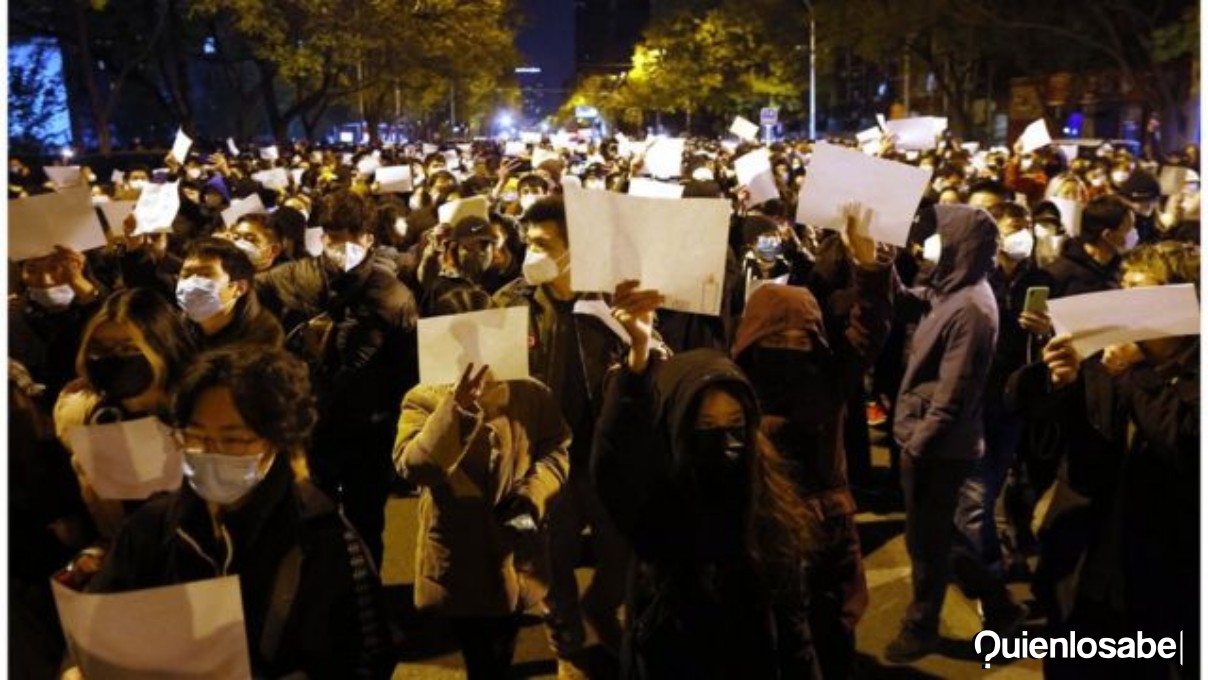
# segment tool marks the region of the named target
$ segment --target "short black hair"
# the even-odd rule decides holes
[[[545,222],[552,222],[556,224],[560,235],[564,242],[569,242],[565,208],[563,200],[560,196],[547,196],[538,200],[523,214],[522,221],[526,224]]]
[[[1027,220],[1029,217],[1029,212],[1025,207],[1013,202],[1002,202],[990,207],[988,211],[996,221],[1004,219],[1018,219]]]
[[[1132,208],[1121,198],[1115,195],[1104,195],[1091,200],[1083,210],[1081,225],[1081,239],[1085,242],[1093,242],[1101,237],[1103,231],[1118,229]]]
[[[223,269],[229,276],[232,282],[239,281],[250,281],[255,273],[255,269],[248,255],[230,241],[213,237],[206,237],[191,242],[186,249],[184,259],[219,260]]]
[[[347,232],[357,238],[370,229],[369,211],[365,199],[348,189],[341,189],[325,196],[318,204],[318,211],[321,215],[319,223],[325,231]]]
[[[990,193],[998,197],[1004,201],[1011,201],[1012,195],[1005,185],[993,179],[980,179],[971,183],[968,188],[967,195],[971,196],[978,193]]]
[[[302,455],[317,421],[316,403],[311,390],[308,368],[304,363],[284,350],[262,345],[235,345],[202,353],[190,363],[176,389],[171,408],[172,426],[187,427],[199,396],[208,389],[222,387],[227,388],[241,417],[252,431],[272,444],[277,451],[293,455]]]

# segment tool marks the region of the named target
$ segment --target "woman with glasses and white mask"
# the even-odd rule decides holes
[[[174,396],[171,412],[174,435],[183,452],[185,484],[176,492],[154,498],[132,516],[119,535],[101,572],[88,584],[91,592],[121,592],[233,575],[239,576],[251,665],[254,677],[388,677],[389,666],[379,603],[380,579],[357,533],[338,512],[334,503],[309,481],[304,452],[317,418],[306,366],[286,352],[264,347],[245,346],[204,353],[189,367]]]

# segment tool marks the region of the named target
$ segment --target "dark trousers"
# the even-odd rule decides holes
[[[951,551],[954,534],[954,516],[961,487],[974,465],[973,460],[921,459],[903,454],[901,464],[901,480],[906,512],[906,543],[912,566],[912,601],[905,614],[903,626],[925,635],[937,633],[946,588],[951,576]]]
[[[394,423],[384,421],[370,424],[321,427],[316,436],[316,446],[309,460],[312,474],[320,488],[339,504],[344,514],[364,541],[376,565],[381,566],[384,550],[385,509],[396,473],[393,465],[392,456],[395,427]]]
[[[854,677],[854,665],[856,656],[856,626],[868,604],[868,591],[854,515],[838,515],[821,521],[818,553],[812,556],[807,570],[808,590],[810,595],[809,622],[823,678],[839,680]]]
[[[619,628],[619,609],[624,600],[629,554],[628,544],[611,521],[591,486],[586,465],[572,465],[570,477],[548,515],[548,535],[551,584],[544,604],[547,610],[546,621],[552,645],[559,657],[575,653],[583,646],[586,637],[583,620],[585,614],[603,637]],[[591,526],[592,550],[596,564],[591,582],[580,599],[575,571],[578,565],[583,528]],[[619,647],[620,639],[601,639],[606,646]]]
[[[463,655],[468,680],[498,680],[506,677],[512,660],[521,623],[520,614],[499,617],[450,617],[451,631]]]

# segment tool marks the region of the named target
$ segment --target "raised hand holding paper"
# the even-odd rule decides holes
[[[796,222],[839,231],[845,228],[844,205],[854,201],[872,210],[873,216],[870,228],[870,237],[879,242],[904,248],[917,209],[931,177],[929,170],[893,161],[868,156],[860,152],[828,144],[817,144],[798,199]]]
[[[1049,133],[1044,119],[1042,118],[1033,122],[1025,129],[1020,138],[1019,141],[1023,153],[1030,153],[1051,143],[1052,139]]]
[[[172,224],[180,208],[180,199],[178,189],[179,182],[162,184],[148,184],[143,188],[134,211],[137,224],[134,235],[171,231]]]
[[[489,220],[489,203],[487,198],[483,196],[475,196],[470,198],[450,202],[441,206],[438,211],[438,218],[441,223],[453,225],[465,217],[472,216],[478,216],[485,220]]]
[[[423,318],[418,321],[418,338],[420,383],[428,385],[455,384],[469,363],[477,366],[489,365],[494,379],[498,381],[521,379],[529,377],[528,354],[529,310],[527,306],[519,306],[486,310],[461,314]]]
[[[749,205],[754,206],[780,197],[772,172],[769,150],[760,148],[743,156],[735,161],[735,168],[739,185],[745,185],[750,193]]]
[[[234,142],[233,138],[228,137],[226,141],[228,150],[234,158],[239,155],[239,150]]]
[[[730,214],[730,202],[720,199],[686,199],[674,201],[565,187],[564,191],[571,259],[570,268],[572,289],[584,292],[612,292],[620,282],[639,279],[643,288],[656,289],[666,297],[665,308],[699,314],[716,315],[720,312]]]
[[[741,139],[754,142],[758,140],[759,131],[760,129],[758,125],[741,116],[737,116],[732,124],[730,128],[730,132]]]
[[[171,156],[179,164],[183,165],[187,158],[188,153],[193,144],[193,140],[184,133],[182,128],[178,130],[171,152]]]
[[[658,178],[676,178],[681,176],[683,155],[686,140],[678,138],[662,138],[654,142],[645,155],[645,166],[651,176]]]
[[[124,221],[133,211],[137,203],[136,201],[108,201],[97,206],[100,210],[108,226],[110,233],[114,234],[118,234],[122,233]]]
[[[265,212],[265,208],[258,194],[253,193],[242,199],[235,199],[227,210],[222,212],[223,222],[228,226],[233,226],[242,216],[253,213],[261,213]]]
[[[82,252],[106,246],[105,234],[91,200],[91,190],[85,186],[77,186],[57,192],[8,201],[8,257],[16,262],[53,253],[57,244]]]
[[[278,160],[279,156],[279,151],[276,145],[260,148],[259,154],[261,159],[273,161]]]
[[[1073,335],[1073,345],[1081,357],[1088,357],[1107,346],[1166,337],[1198,335],[1200,331],[1200,308],[1194,284],[1180,284],[1175,285],[1129,288],[1061,298],[1048,301],[1048,309],[1056,333]]]
[[[896,136],[896,145],[899,149],[921,151],[935,148],[938,136],[944,132],[948,126],[947,117],[917,117],[903,119],[889,120],[884,123],[886,133]]]
[[[411,191],[413,187],[412,183],[411,168],[405,165],[398,166],[379,167],[375,174],[375,180],[378,184],[378,193],[403,193]]]

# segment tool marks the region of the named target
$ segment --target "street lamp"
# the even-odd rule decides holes
[[[811,0],[802,0],[809,14],[809,92],[810,96],[809,115],[809,135],[811,140],[816,139],[816,70],[815,13]]]

